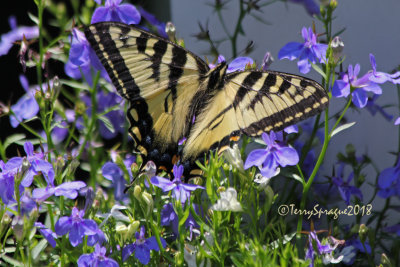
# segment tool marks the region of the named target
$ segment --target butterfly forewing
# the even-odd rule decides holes
[[[204,113],[199,118],[192,130],[184,151],[184,157],[195,157],[195,152],[205,152],[211,147],[221,147],[227,145],[232,137],[238,136],[243,133],[250,136],[259,136],[264,132],[277,131],[322,111],[328,105],[328,97],[323,87],[315,81],[299,76],[278,72],[244,71],[226,75],[224,88],[216,94],[211,103],[204,109]]]
[[[133,26],[114,22],[104,22],[91,25],[85,29],[85,35],[105,68],[118,92],[129,101],[130,105],[127,115],[131,124],[130,131],[137,145],[137,149],[157,163],[162,156],[176,150],[178,140],[188,134],[191,117],[189,105],[209,68],[201,59],[181,47]]]

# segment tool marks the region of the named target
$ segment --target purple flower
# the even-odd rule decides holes
[[[248,64],[252,65],[254,62],[252,58],[248,57],[240,57],[236,58],[230,63],[228,65],[227,73],[238,71],[242,71],[245,70],[245,69]],[[219,64],[226,61],[223,55],[219,55],[217,60],[217,64]],[[210,69],[211,68],[215,68],[217,66],[214,64],[209,64]]]
[[[178,227],[179,223],[179,219],[177,214],[175,211],[172,203],[169,203],[164,205],[162,210],[161,213],[161,225],[164,226],[171,226],[172,228],[173,233],[177,236],[179,235]],[[192,233],[193,228],[199,227],[199,226],[194,219],[191,213],[189,213],[189,215],[185,222],[185,226],[189,228],[191,235]],[[196,211],[197,206],[195,205],[194,207]]]
[[[141,18],[140,14],[135,7],[131,4],[120,4],[123,0],[105,0],[105,6],[96,8],[93,14],[91,24],[104,21],[109,21],[122,22],[128,24],[137,24],[140,22]]]
[[[303,5],[307,12],[310,16],[317,15],[321,14],[320,13],[320,8],[318,4],[313,1],[315,0],[289,0],[290,2],[297,3]]]
[[[63,196],[70,199],[75,199],[78,195],[78,190],[86,186],[85,182],[79,181],[67,182],[63,183],[58,186],[54,186],[54,171],[52,168],[45,177],[48,184],[46,188],[35,188],[32,192],[33,198],[41,202],[53,195],[58,196]]]
[[[114,192],[114,198],[119,201],[121,201],[128,195],[124,193],[125,187],[125,185],[127,182],[124,177],[124,173],[122,169],[116,164],[112,162],[107,162],[103,165],[102,169],[102,173],[105,178],[113,182]],[[131,169],[130,167],[133,162],[135,162],[135,157],[133,156],[128,156],[124,161],[125,166],[131,178],[132,176]]]
[[[283,139],[282,132],[274,133],[276,132],[271,131],[269,135],[263,132],[262,137],[267,146],[265,149],[256,149],[250,152],[248,156],[244,165],[244,169],[248,169],[252,166],[258,166],[262,175],[268,178],[273,177],[279,165],[283,167],[290,165],[290,166],[298,164],[299,158],[297,152],[295,149],[284,144]]]
[[[15,128],[24,120],[33,118],[39,111],[39,107],[35,99],[35,95],[36,91],[34,88],[30,89],[27,78],[23,75],[20,75],[19,77],[21,85],[25,89],[26,93],[17,101],[17,103],[11,106],[11,110],[13,111],[14,115],[10,115],[10,123],[13,128]]]
[[[400,224],[396,224],[398,225],[395,225],[387,227],[384,228],[384,231],[392,233],[396,233],[399,237],[400,235]]]
[[[36,227],[41,234],[49,243],[53,248],[56,247],[56,243],[55,239],[57,239],[57,235],[49,229],[44,226],[41,222],[35,222],[34,226]]]
[[[311,63],[315,64],[318,62],[323,64],[326,60],[326,51],[329,45],[317,43],[317,35],[313,32],[311,27],[307,28],[303,26],[302,34],[305,43],[291,42],[282,47],[278,54],[278,58],[281,59],[288,58],[286,59],[293,60],[297,58],[299,59],[297,64],[300,72],[303,73],[308,73],[311,68]]]
[[[383,198],[388,198],[394,195],[400,195],[400,157],[395,167],[386,168],[386,169],[381,172],[378,178],[378,189],[379,187],[378,195]]]
[[[10,18],[9,16],[9,23],[11,30],[10,32],[1,35],[0,50],[0,56],[5,55],[6,55],[11,48],[17,40],[18,41],[23,40],[23,35],[27,39],[33,39],[38,37],[39,35],[39,30],[37,26],[27,27],[28,26],[23,26],[17,27],[16,19],[15,16],[11,16]]]
[[[180,200],[183,205],[189,197],[190,199],[191,191],[198,189],[204,189],[204,187],[198,185],[192,184],[186,184],[182,183],[181,178],[184,169],[182,165],[179,166],[175,165],[173,167],[174,179],[171,181],[163,177],[155,176],[150,179],[150,182],[155,186],[161,188],[165,192],[173,190],[172,195],[176,200]]]
[[[119,109],[120,110],[113,110],[108,112],[104,115],[112,125],[114,131],[112,132],[104,123],[100,118],[99,123],[99,128],[100,134],[103,138],[107,139],[111,139],[117,136],[118,133],[123,133],[125,125],[125,116],[123,110]],[[97,99],[97,113],[99,114],[103,113],[107,110],[117,105],[122,105],[122,98],[117,94],[111,92],[107,94],[100,90],[96,95]],[[90,97],[84,94],[81,98],[86,105],[87,109],[87,114],[91,117],[91,107],[92,105]]]
[[[84,254],[80,256],[77,263],[79,267],[91,267],[91,266],[95,267],[99,266],[104,267],[119,267],[118,263],[114,260],[110,258],[106,257],[106,248],[102,247],[98,244],[96,244],[94,253],[89,254]]]
[[[70,217],[66,216],[62,217],[56,222],[55,227],[55,231],[57,235],[61,236],[67,234],[69,231],[69,239],[72,246],[75,247],[81,243],[84,236],[89,235],[87,236],[98,234],[98,227],[95,221],[88,219],[83,219],[85,211],[83,210],[79,210],[75,207],[73,207],[72,212]]]
[[[134,252],[136,257],[142,264],[146,265],[149,263],[150,259],[150,251],[152,250],[159,251],[159,247],[156,238],[153,236],[146,239],[145,238],[145,229],[143,225],[140,230],[140,232],[136,232],[135,234],[136,240],[135,242],[124,247],[122,251],[122,261],[126,261],[130,255]],[[167,243],[166,242],[161,236],[160,239],[163,247],[165,248]]]
[[[399,125],[400,123],[400,117],[398,117],[395,121],[394,125]]]
[[[372,75],[368,78],[372,81],[378,84],[382,84],[386,82],[390,82],[394,84],[400,84],[400,71],[397,72],[393,74],[383,73],[385,72],[380,72],[376,71],[376,62],[375,58],[373,54],[370,54],[370,61],[372,68]]]
[[[393,116],[389,114],[385,111],[383,107],[375,103],[376,100],[378,99],[379,95],[373,95],[373,97],[372,98],[368,98],[368,101],[366,106],[367,110],[371,113],[372,116],[374,116],[379,112],[386,120],[391,121],[393,118]]]
[[[349,176],[346,181],[343,178],[343,172],[344,164],[341,164],[339,172],[337,176],[332,177],[332,181],[333,183],[337,188],[342,198],[346,203],[348,206],[350,203],[350,199],[351,195],[355,195],[358,199],[362,200],[364,198],[360,189],[354,186],[350,185],[350,184],[354,177],[354,173],[352,172]]]
[[[39,174],[40,172],[47,175],[52,168],[51,164],[43,159],[44,157],[42,153],[34,153],[33,146],[29,141],[24,144],[24,149],[27,155],[25,159],[20,157],[14,157],[10,159],[7,163],[0,161],[0,195],[4,203],[8,204],[7,203],[14,200],[14,185],[15,175],[20,174],[24,174],[20,185],[24,187],[29,187],[32,183],[34,176]],[[20,190],[21,194],[23,191],[22,187]]]
[[[341,256],[335,259],[332,254],[335,249],[336,249],[338,245],[342,244],[343,241],[337,240],[333,237],[329,237],[329,242],[325,245],[322,244],[319,240],[317,235],[315,231],[311,231],[313,232],[310,232],[308,238],[308,242],[306,246],[306,254],[305,259],[309,259],[312,261],[311,262],[309,266],[314,266],[315,255],[321,255],[323,256],[323,260],[325,264],[332,263],[336,263],[340,262],[343,258],[343,256]],[[316,250],[314,250],[313,242],[315,242],[316,246]]]
[[[367,92],[371,92],[374,94],[378,95],[382,94],[382,88],[378,85],[388,81],[394,84],[400,84],[400,72],[393,74],[389,74],[381,72],[376,72],[376,62],[374,56],[370,53],[370,61],[373,69],[360,78],[357,77],[360,71],[360,65],[358,64],[355,65],[354,70],[352,65],[349,65],[347,73],[343,74],[341,80],[336,80],[333,86],[332,91],[332,95],[336,97],[347,97],[351,92],[352,96],[352,100],[353,104],[360,108],[364,108],[367,104],[368,98]]]
[[[148,12],[141,7],[138,7],[139,11],[141,15],[146,21],[157,29],[157,34],[165,38],[168,38],[168,36],[166,32],[165,33],[166,23],[162,22],[161,22],[152,14]]]
[[[65,71],[67,75],[75,79],[79,79],[83,76],[90,86],[93,84],[93,78],[97,71],[101,71],[101,76],[107,80],[107,81],[111,81],[107,73],[102,65],[99,60],[94,51],[91,47],[84,34],[76,28],[72,28],[72,34],[71,47],[69,53],[69,59],[65,65]],[[94,68],[93,70],[92,65]]]

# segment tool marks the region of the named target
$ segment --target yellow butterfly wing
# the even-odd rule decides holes
[[[127,116],[131,124],[130,132],[137,145],[137,149],[150,159],[159,162],[160,158],[164,162],[171,162],[171,156],[177,152],[177,145],[179,140],[188,134],[193,114],[191,114],[191,103],[209,68],[205,62],[192,53],[177,45],[134,26],[115,22],[103,22],[88,26],[85,30],[85,35],[110,77],[119,94],[128,100],[130,104]]]
[[[213,98],[204,109],[203,113],[196,118],[196,122],[191,131],[183,152],[184,158],[194,158],[200,153],[205,152],[212,148],[222,147],[228,144],[231,139],[235,139],[241,134],[252,136],[259,136],[264,132],[277,131],[322,111],[328,104],[328,95],[322,86],[313,80],[303,77],[285,73],[270,71],[263,72],[259,71],[245,71],[226,74],[223,88]]]

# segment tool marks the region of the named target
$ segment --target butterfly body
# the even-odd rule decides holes
[[[227,64],[223,62],[212,69],[199,57],[178,45],[131,25],[114,22],[103,22],[88,26],[85,30],[85,35],[108,73],[119,94],[128,100],[130,104],[127,115],[131,125],[129,130],[136,144],[136,150],[142,153],[146,160],[150,160],[170,171],[177,155],[187,168],[193,168],[196,158],[204,158],[204,154],[213,149],[226,147],[231,140],[237,140],[240,135],[259,136],[265,131],[277,131],[324,110],[328,103],[328,97],[323,87],[313,80],[299,76],[280,72],[251,70],[227,73]],[[178,150],[178,143],[183,137],[187,138],[182,150]]]

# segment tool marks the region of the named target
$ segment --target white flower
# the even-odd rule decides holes
[[[212,206],[211,209],[218,211],[241,211],[243,210],[240,203],[237,199],[237,193],[235,189],[231,187],[228,187],[225,192],[221,192],[221,197],[217,202],[217,203]]]
[[[230,164],[241,172],[244,172],[243,163],[243,161],[241,157],[240,150],[237,144],[234,144],[232,148],[227,148],[224,152],[224,156],[225,158]]]

